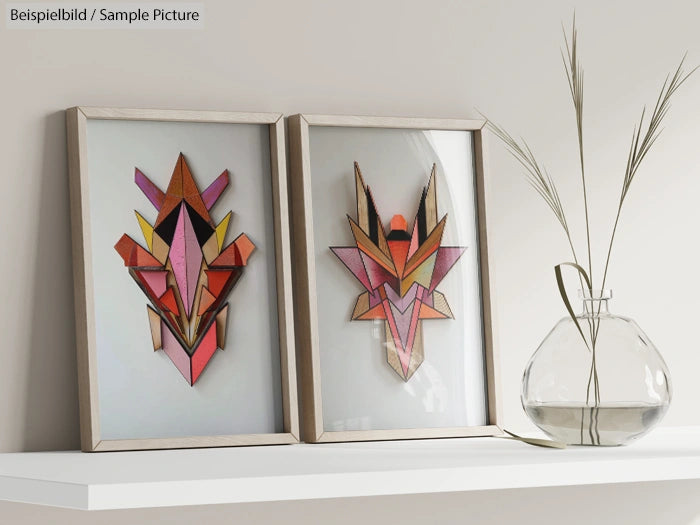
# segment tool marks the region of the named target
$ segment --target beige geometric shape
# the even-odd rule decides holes
[[[376,262],[383,266],[388,271],[396,275],[396,271],[392,259],[379,248],[359,226],[349,217],[349,222],[358,248],[374,258]]]
[[[454,320],[454,316],[446,300],[445,296],[440,292],[434,289],[433,296],[433,308],[443,314]]]
[[[152,235],[152,254],[161,264],[165,265],[169,252],[169,247],[161,237],[154,231]]]
[[[199,314],[199,309],[201,301],[203,288],[209,285],[206,272],[209,268],[205,260],[203,261],[200,269],[200,273],[198,277],[195,294],[192,307],[190,314],[189,323],[193,334],[196,334],[199,328],[201,317]],[[192,338],[196,340],[196,336]]]
[[[150,329],[152,337],[153,348],[155,352],[156,351],[162,348],[161,318],[157,312],[147,305],[147,309],[149,320]]]
[[[382,252],[389,258],[391,258],[391,253],[386,239],[384,230],[381,219],[377,215],[377,224],[378,240],[377,245]]]
[[[422,332],[422,321],[419,320],[417,324],[415,338],[407,375],[406,381],[408,381],[423,362],[424,360],[424,350]]]
[[[359,296],[356,303],[351,319],[354,320],[369,310],[369,292],[365,292]]]
[[[228,303],[220,310],[215,319],[216,327],[217,347],[224,351],[226,336],[227,319],[228,307]]]
[[[404,374],[396,347],[393,340],[389,323],[385,320],[385,342],[387,362],[402,379],[407,383],[424,360],[424,350],[422,336],[422,321],[418,321],[414,343],[409,363],[407,374]]]
[[[354,164],[356,188],[357,214],[357,220],[359,225],[365,232],[369,232],[368,208],[367,203],[366,190],[361,172],[358,164],[356,161]]]
[[[425,199],[426,229],[427,232],[431,232],[437,224],[437,216],[438,218],[437,209],[436,184],[435,180],[436,178],[436,165],[433,164]]]
[[[214,232],[205,243],[202,247],[202,251],[205,261],[209,264],[219,255],[220,251],[219,242],[218,237],[216,232]]]

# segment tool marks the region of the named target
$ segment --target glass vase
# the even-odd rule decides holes
[[[562,318],[544,339],[527,364],[522,381],[521,400],[525,411],[534,424],[555,440],[574,445],[616,446],[626,444],[644,435],[662,419],[668,409],[672,395],[669,371],[659,352],[639,326],[631,319],[610,313],[608,303],[613,294],[609,290],[579,291],[583,304],[583,312],[576,316],[577,323],[570,317]]]

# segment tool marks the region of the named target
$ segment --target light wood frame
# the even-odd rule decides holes
[[[293,305],[287,185],[287,165],[285,153],[285,129],[282,115],[275,113],[247,113],[231,112],[75,107],[66,111],[70,187],[78,368],[81,445],[83,451],[101,451],[283,444],[299,442],[299,430],[296,373],[295,346],[293,327]],[[87,123],[89,119],[247,124],[269,125],[270,134],[271,166],[276,266],[277,310],[279,329],[280,361],[284,431],[279,433],[108,440],[101,439],[98,400],[96,360],[97,356],[94,314],[94,296],[89,208],[87,145]]]
[[[501,435],[500,420],[501,416],[498,355],[495,337],[487,242],[485,194],[487,181],[485,157],[486,153],[485,120],[471,120],[320,115],[297,114],[289,118],[291,177],[295,274],[296,341],[299,357],[302,404],[302,438],[308,442],[333,442]],[[309,130],[311,126],[357,127],[372,128],[398,128],[424,130],[454,130],[473,132],[479,242],[479,259],[481,276],[482,308],[486,377],[488,424],[483,426],[440,428],[424,428],[346,431],[324,431],[322,404],[319,342],[313,230],[313,213],[310,158]]]

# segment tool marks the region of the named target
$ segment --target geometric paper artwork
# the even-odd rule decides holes
[[[214,223],[209,212],[230,182],[227,169],[200,193],[182,152],[180,153],[166,192],[161,191],[141,170],[135,169],[135,182],[158,212],[155,224],[151,225],[142,215],[136,212],[136,217],[144,237],[146,249],[125,233],[115,246],[131,276],[146,295],[151,304],[146,306],[154,351],[163,350],[191,386],[195,384],[217,348],[223,349],[225,344],[228,307],[227,298],[240,277],[255,246],[243,232],[229,245],[223,246],[231,212],[218,224]]]
[[[390,223],[390,232],[386,234],[369,187],[365,185],[358,163],[354,163],[357,204],[357,222],[347,215],[356,246],[329,248],[366,289],[357,299],[351,320],[384,320],[387,362],[404,381],[408,381],[423,361],[422,321],[428,319],[445,319],[454,318],[444,295],[435,289],[467,248],[440,246],[447,219],[447,214],[438,222],[436,184],[435,180],[436,166],[433,166],[428,185],[422,192],[416,217],[410,233],[407,222],[402,215],[394,215]]]

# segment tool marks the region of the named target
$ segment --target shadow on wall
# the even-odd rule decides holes
[[[32,330],[29,342],[29,360],[24,427],[24,451],[79,449],[79,426],[75,334],[69,192],[66,146],[65,115],[62,111],[46,116],[40,193],[38,199],[38,230],[33,241],[36,245],[34,280],[28,284],[32,300]]]

